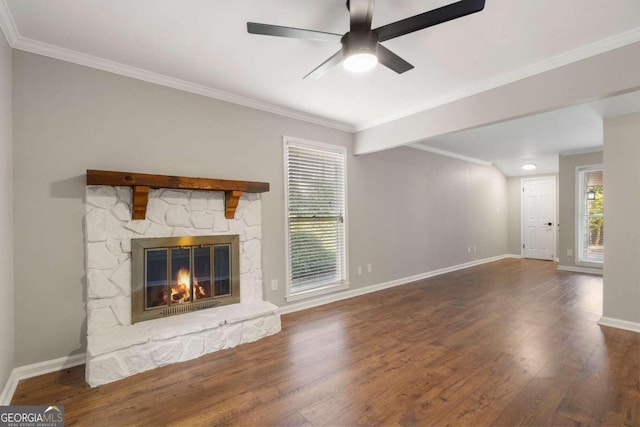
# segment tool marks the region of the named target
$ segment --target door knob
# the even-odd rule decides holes
[[[551,226],[554,224],[551,222],[550,222],[545,225]]]

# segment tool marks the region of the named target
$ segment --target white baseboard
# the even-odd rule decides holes
[[[12,371],[0,397],[0,405],[10,405],[12,399],[18,384],[22,380],[45,374],[58,371],[72,367],[84,364],[87,356],[83,353],[74,355],[37,363],[16,368]]]
[[[520,255],[513,255],[507,254],[478,260],[452,266],[394,280],[334,294],[294,304],[283,306],[278,309],[280,314],[287,314],[355,297],[382,290],[414,282],[439,275],[464,269],[483,264],[509,258],[520,258]]]
[[[582,273],[598,275],[603,275],[603,270],[601,269],[587,267],[571,266],[558,265],[556,270]]]
[[[522,255],[518,254],[507,254],[502,257],[507,258],[512,258],[521,259],[522,257]]]
[[[613,318],[602,316],[598,322],[599,325],[611,327],[640,333],[640,323],[634,322]]]

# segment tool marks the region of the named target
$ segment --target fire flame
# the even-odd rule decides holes
[[[200,286],[196,278],[194,276],[194,293],[195,299],[200,299],[208,297],[207,292],[207,290],[202,286]]]
[[[181,268],[178,272],[176,276],[176,280],[177,284],[171,286],[171,299],[172,303],[184,303],[190,301],[190,273],[189,269],[185,268]]]

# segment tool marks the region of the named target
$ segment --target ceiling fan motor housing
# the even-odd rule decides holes
[[[357,30],[355,31],[350,31],[343,36],[341,40],[343,53],[345,57],[358,53],[369,53],[377,56],[378,36],[375,32],[368,30],[361,31]]]

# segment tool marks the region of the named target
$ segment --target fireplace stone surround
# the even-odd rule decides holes
[[[88,338],[86,372],[86,380],[92,387],[118,380],[134,374],[165,365],[193,359],[208,353],[253,341],[280,331],[280,318],[276,306],[262,299],[261,229],[261,195],[252,193],[244,193],[238,203],[235,219],[225,219],[224,193],[216,191],[165,190],[150,190],[146,220],[131,220],[131,189],[127,187],[87,186],[85,207],[87,287],[87,332]],[[240,243],[240,303],[131,324],[131,238],[238,234]]]

